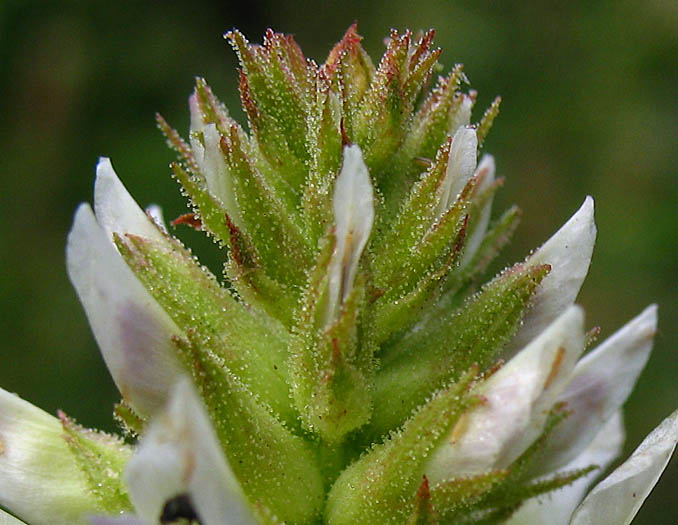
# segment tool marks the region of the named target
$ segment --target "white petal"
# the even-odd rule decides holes
[[[473,98],[466,94],[462,94],[462,99],[456,110],[451,116],[448,134],[453,136],[456,131],[462,126],[469,126],[472,110],[474,103]]]
[[[26,523],[22,521],[7,513],[0,509],[0,525],[26,525]]]
[[[126,473],[131,498],[140,516],[153,523],[158,520],[167,501],[172,498],[184,494],[188,495],[204,525],[256,525],[242,490],[225,459],[200,401],[187,379],[181,379],[175,388],[167,408],[154,419],[136,454],[129,462]]]
[[[594,465],[600,467],[571,484],[549,493],[541,497],[531,499],[524,503],[506,524],[509,525],[567,525],[573,512],[584,496],[590,485],[609,465],[622,451],[625,436],[621,411],[613,415],[585,450],[574,460],[563,467],[562,472],[571,472]]]
[[[470,235],[468,236],[464,246],[464,252],[460,264],[463,268],[470,261],[482,242],[486,232],[490,219],[493,200],[493,196],[491,196],[480,211],[474,228]],[[480,193],[488,189],[495,182],[495,163],[494,159],[491,155],[487,154],[482,157],[474,175],[486,172],[476,191]]]
[[[336,243],[329,269],[329,295],[327,313],[328,321],[334,318],[341,304],[348,296],[352,288],[361,255],[370,235],[374,217],[373,190],[370,176],[361,151],[357,145],[345,146],[343,153],[343,164],[340,172],[336,179],[333,198]]]
[[[202,133],[205,127],[199,106],[196,93],[194,91],[189,98],[190,122],[189,140],[192,152],[199,169],[202,173],[204,170],[204,165],[205,149],[201,141],[199,140],[198,135]]]
[[[572,378],[560,400],[566,403],[566,407],[572,414],[558,425],[549,439],[544,454],[544,459],[539,466],[539,473],[545,473],[556,469],[578,456],[581,451],[586,448],[603,424],[623,405],[633,388],[640,373],[648,360],[657,323],[657,307],[653,305],[623,327],[580,361],[575,368]]]
[[[464,126],[459,128],[454,134],[450,150],[448,164],[445,177],[441,189],[441,197],[438,206],[437,213],[438,217],[442,216],[453,204],[464,187],[475,171],[476,165],[477,150],[478,142],[476,132],[474,128]]]
[[[204,127],[203,135],[205,144],[204,167],[202,167],[205,178],[208,191],[216,200],[222,204],[232,221],[237,225],[243,224],[239,208],[236,201],[233,184],[233,176],[230,172],[225,160],[220,144],[221,136],[215,124],[209,124]]]
[[[161,229],[165,233],[167,233],[167,228],[162,209],[159,205],[155,204],[151,204],[145,208],[146,214],[151,218],[157,227]]]
[[[0,504],[30,523],[70,524],[83,522],[82,517],[85,513],[95,512],[99,509],[97,500],[90,492],[83,474],[63,437],[63,429],[59,420],[13,394],[0,389]]]
[[[232,221],[237,225],[242,223],[240,212],[235,197],[232,177],[220,146],[222,136],[214,123],[204,124],[196,95],[194,92],[189,99],[189,106],[191,115],[190,142],[193,155],[200,171],[203,176],[210,195],[223,205]],[[198,138],[201,133],[203,142]]]
[[[477,393],[485,397],[486,401],[473,411],[462,416],[449,437],[432,454],[425,469],[429,481],[433,483],[456,476],[478,474],[491,469],[508,467],[541,433],[549,410],[564,388],[576,361],[584,348],[583,311],[578,306],[572,306],[536,339],[478,388]]]
[[[86,313],[93,332],[109,370],[122,395],[142,415],[150,414],[162,405],[181,368],[176,357],[171,337],[182,333],[160,307],[125,263],[96,220],[89,206],[84,204],[78,208],[67,244],[67,265],[68,273]]]
[[[97,166],[97,173],[94,192],[94,208],[97,220],[99,224],[107,234],[107,238],[112,241],[113,233],[130,233],[152,239],[163,240],[163,235],[155,224],[137,204],[117,176],[108,158],[101,157]]]
[[[663,472],[678,442],[678,409],[650,433],[629,458],[591,491],[575,512],[571,521],[571,525],[625,525],[631,522]]]
[[[202,133],[204,128],[204,124],[202,120],[202,116],[198,101],[196,92],[193,92],[189,97],[190,125],[190,134],[192,135],[195,133]]]
[[[527,313],[519,330],[504,351],[505,358],[509,358],[535,337],[554,319],[574,302],[588,271],[596,236],[596,229],[594,219],[594,205],[592,197],[587,197],[580,209],[540,248],[526,260],[529,265],[551,264],[551,271],[543,280],[533,299],[532,307]]]

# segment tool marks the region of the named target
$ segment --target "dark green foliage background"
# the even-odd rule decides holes
[[[195,75],[203,75],[240,120],[235,56],[220,35],[235,26],[257,42],[267,27],[294,34],[308,56],[320,61],[355,19],[367,49],[377,61],[389,28],[436,29],[446,68],[463,61],[474,88],[479,91],[476,119],[497,93],[504,97],[503,109],[485,146],[496,156],[499,173],[507,179],[497,203],[498,210],[515,201],[526,212],[516,239],[502,259],[504,264],[520,259],[555,231],[590,193],[596,198],[599,236],[591,270],[579,300],[587,309],[589,325],[600,324],[604,338],[654,300],[660,304],[660,329],[651,361],[627,407],[628,452],[678,404],[678,308],[676,300],[676,240],[678,104],[675,89],[678,84],[678,4],[665,0],[637,0],[525,2],[457,1],[267,1],[248,7],[245,2],[125,2],[0,0],[0,335],[1,339],[0,384],[53,413],[59,407],[88,425],[114,430],[110,406],[118,399],[66,275],[63,244],[77,203],[90,199],[97,156],[110,155],[119,175],[140,203],[159,202],[170,219],[186,210],[166,167],[173,157],[155,128],[153,114],[158,110],[183,133],[188,127],[187,99]],[[678,460],[674,460],[635,523],[675,523],[677,511]],[[177,231],[217,271],[216,250],[191,231]]]

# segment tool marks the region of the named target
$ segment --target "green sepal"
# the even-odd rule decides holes
[[[179,160],[185,164],[193,174],[199,174],[199,169],[190,146],[186,143],[177,131],[169,125],[162,115],[156,112],[156,124],[165,137],[168,146],[177,153]]]
[[[288,292],[297,293],[295,287],[304,284],[307,269],[311,264],[311,255],[315,248],[304,235],[298,212],[294,209],[290,209],[291,203],[289,199],[282,197],[263,175],[252,163],[252,158],[256,156],[250,147],[247,137],[239,126],[233,125],[228,135],[224,136],[221,146],[234,179],[234,189],[239,210],[243,219],[243,224],[237,224],[251,241],[258,255],[261,266],[269,277],[277,281],[282,285],[293,287]]]
[[[401,206],[396,216],[386,222],[386,218],[378,217],[384,225],[376,229],[370,247],[370,252],[381,256],[371,255],[374,260],[373,271],[376,282],[387,282],[407,261],[412,250],[430,228],[435,220],[435,212],[440,198],[441,186],[444,180],[449,160],[449,155],[452,140],[450,136],[439,148],[435,160],[412,188],[407,199]]]
[[[146,421],[139,415],[133,409],[123,398],[120,402],[115,404],[114,407],[113,414],[114,418],[121,428],[125,437],[131,439],[136,439],[143,431]]]
[[[425,100],[414,116],[412,126],[403,146],[401,154],[406,154],[410,160],[416,157],[434,158],[437,150],[448,135],[453,135],[459,126],[470,124],[459,113],[465,95],[459,91],[460,83],[464,77],[462,64],[457,64],[446,77],[440,77],[436,86]]]
[[[308,180],[303,193],[301,207],[307,229],[312,239],[317,242],[333,222],[332,195],[333,183],[341,167],[342,151],[342,115],[341,102],[338,95],[331,90],[330,81],[325,70],[321,69],[317,77],[315,114],[313,118],[314,124],[309,131],[309,148],[312,153],[311,167]]]
[[[432,449],[443,439],[465,411],[481,401],[469,393],[469,386],[476,376],[478,370],[473,366],[458,382],[436,393],[427,403],[420,407],[404,425],[401,430],[390,435],[385,442],[374,447],[343,471],[331,489],[326,506],[326,522],[332,525],[363,523],[406,523],[418,507],[417,493],[423,478],[425,461]]]
[[[279,321],[287,328],[291,327],[293,314],[296,308],[296,295],[288,292],[283,285],[268,276],[263,269],[258,256],[250,240],[244,232],[239,228],[226,215],[226,221],[230,234],[230,245],[229,259],[225,264],[225,272],[232,286],[246,303],[260,309]]]
[[[79,425],[65,414],[59,410],[58,415],[64,431],[63,436],[79,467],[87,480],[90,492],[96,496],[103,512],[115,514],[133,509],[123,477],[125,467],[132,454],[132,447],[128,446],[118,437],[94,430],[87,429]]]
[[[250,127],[259,149],[274,168],[294,190],[300,191],[307,176],[310,157],[305,139],[310,105],[307,74],[300,65],[307,62],[291,36],[287,36],[267,30],[263,46],[251,45],[239,31],[235,30],[225,34],[237,54],[242,68],[240,87],[241,100],[247,114]]]
[[[144,285],[182,331],[192,333],[201,350],[218,356],[226,362],[232,372],[276,412],[286,422],[294,424],[298,416],[288,402],[289,390],[287,384],[286,359],[287,333],[283,327],[264,313],[235,300],[228,291],[222,287],[208,269],[199,265],[193,256],[177,241],[168,237],[167,242],[163,243],[129,234],[123,237],[116,236],[115,241],[122,256]]]
[[[438,301],[426,314],[429,318],[441,315],[450,310],[463,299],[463,291],[469,286],[477,281],[501,250],[510,240],[518,225],[522,212],[517,206],[513,206],[502,215],[490,228],[474,255],[462,266],[448,276],[443,285],[443,293]]]
[[[463,103],[469,97],[459,91],[460,82],[464,77],[462,65],[457,64],[447,77],[440,77],[436,87],[425,100],[414,116],[411,126],[397,155],[393,160],[394,170],[398,175],[398,180],[391,191],[393,196],[392,200],[395,205],[401,201],[400,196],[405,194],[421,171],[418,159],[434,159],[439,148],[445,141],[448,136],[452,136],[458,127],[470,124]]]
[[[478,249],[464,269],[465,279],[471,279],[476,278],[486,270],[489,265],[496,257],[504,246],[508,244],[519,223],[522,213],[521,209],[516,206],[512,206],[490,227]]]
[[[518,485],[512,484],[509,480],[510,476],[502,483],[498,484],[496,491],[491,491],[477,503],[473,504],[452,516],[450,523],[468,523],[497,524],[502,523],[518,510],[523,503],[528,500],[564,487],[571,484],[596,469],[596,466],[590,466],[585,468],[559,473],[546,479]],[[480,514],[485,517],[479,519]]]
[[[551,268],[547,265],[532,267],[518,264],[504,272],[483,287],[481,291],[466,301],[463,307],[426,320],[418,325],[418,329],[407,334],[395,344],[382,347],[381,366],[375,376],[373,415],[365,434],[374,438],[400,425],[414,408],[423,403],[428,396],[447,382],[454,380],[475,362],[483,370],[495,360],[502,347],[516,331],[538,285]]]
[[[440,482],[431,488],[431,497],[432,503],[438,511],[442,523],[456,523],[450,517],[462,510],[467,509],[485,496],[495,487],[506,479],[509,474],[509,470],[494,470],[486,473],[470,476],[454,478]]]
[[[183,192],[188,198],[190,202],[201,229],[214,237],[217,242],[224,246],[228,246],[229,236],[229,231],[225,219],[225,211],[212,195],[207,190],[204,182],[200,177],[187,171],[181,164],[175,162],[170,165],[173,175],[180,184]]]
[[[350,138],[355,136],[356,120],[361,112],[364,97],[372,84],[375,74],[375,68],[370,58],[361,45],[362,36],[357,33],[357,24],[353,23],[348,29],[341,40],[334,46],[322,68],[323,74],[333,83],[338,83],[337,90],[343,102],[343,121],[346,134]]]
[[[261,397],[248,390],[229,369],[225,360],[202,347],[204,342],[197,339],[189,332],[186,339],[175,337],[173,340],[185,365],[192,373],[194,381],[204,401],[218,437],[233,471],[250,501],[256,507],[263,504],[281,521],[288,523],[316,523],[319,517],[324,499],[323,481],[315,454],[308,442],[296,435],[274,416],[270,408],[263,403]]]
[[[385,256],[375,258],[373,269],[374,283],[376,288],[388,291],[378,300],[382,302],[396,300],[412,289],[414,285],[424,277],[446,268],[451,269],[450,259],[454,260],[461,248],[466,231],[468,216],[476,189],[480,181],[479,174],[470,178],[455,203],[438,219],[432,214],[438,202],[438,192],[446,170],[449,148],[444,146],[436,163],[428,173],[413,190],[396,223],[380,245],[371,250],[372,253],[381,253]]]
[[[317,264],[310,275],[308,287],[303,297],[290,348],[290,368],[293,378],[292,383],[293,399],[301,415],[305,428],[319,434],[323,439],[335,443],[341,441],[347,433],[362,425],[369,419],[372,409],[370,396],[373,347],[362,336],[360,313],[363,309],[365,297],[365,279],[362,273],[357,274],[352,291],[343,303],[336,319],[327,319],[326,307],[328,283],[328,269],[333,253],[335,241],[334,233],[330,233],[322,242]]]
[[[453,236],[450,252],[441,256],[440,266],[426,271],[414,288],[404,293],[395,289],[397,293],[387,293],[380,296],[375,302],[372,329],[375,341],[379,344],[386,340],[391,336],[405,331],[413,327],[426,313],[424,306],[438,298],[442,289],[442,283],[455,266],[462,250],[465,237],[468,215],[464,215],[457,223]]]
[[[234,120],[230,116],[226,107],[214,94],[204,78],[200,77],[196,77],[195,94],[202,117],[203,123],[214,123],[221,134],[225,135],[233,124]]]
[[[476,130],[479,148],[483,144],[492,126],[495,119],[499,113],[500,104],[502,99],[498,95],[494,100],[490,106],[485,112]]]
[[[371,174],[377,186],[388,198],[389,190],[396,175],[390,168],[393,156],[401,145],[409,128],[416,98],[429,79],[440,53],[440,49],[432,49],[433,31],[429,31],[417,43],[412,43],[412,34],[408,31],[401,35],[393,29],[390,40],[371,84],[362,101],[360,110],[357,115],[350,139],[361,147]]]

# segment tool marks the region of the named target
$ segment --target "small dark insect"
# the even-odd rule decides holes
[[[199,518],[193,507],[192,502],[188,494],[180,494],[168,500],[164,505],[160,519],[160,524],[166,524],[175,522],[180,519],[184,519],[188,520],[192,523],[200,524]]]

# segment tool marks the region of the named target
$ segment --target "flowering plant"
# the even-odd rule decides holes
[[[654,305],[582,357],[597,333],[585,330],[583,310],[574,303],[588,269],[596,235],[591,198],[538,250],[480,286],[483,274],[515,229],[520,213],[514,206],[491,223],[492,199],[500,184],[491,155],[478,155],[500,107],[498,98],[475,125],[470,122],[476,94],[462,91],[467,82],[460,65],[426,89],[439,66],[432,31],[418,36],[393,31],[381,62],[375,68],[353,25],[321,66],[306,58],[291,37],[268,31],[262,46],[250,44],[237,30],[226,34],[241,60],[240,92],[250,132],[238,125],[200,77],[190,98],[191,126],[188,143],[159,116],[158,124],[180,159],[171,166],[193,209],[173,222],[206,231],[227,253],[223,280],[211,274],[168,230],[157,206],[143,211],[129,195],[106,157],[98,161],[93,210],[85,203],[77,211],[67,246],[68,270],[107,365],[123,397],[114,411],[127,440],[83,428],[63,413],[54,418],[12,394],[0,390],[0,502],[10,513],[0,519],[8,523],[192,523],[212,524],[397,523],[629,523],[665,467],[678,440],[678,411],[658,426],[624,464],[591,489],[598,475],[618,456],[624,435],[620,410],[649,356],[657,319]]]

